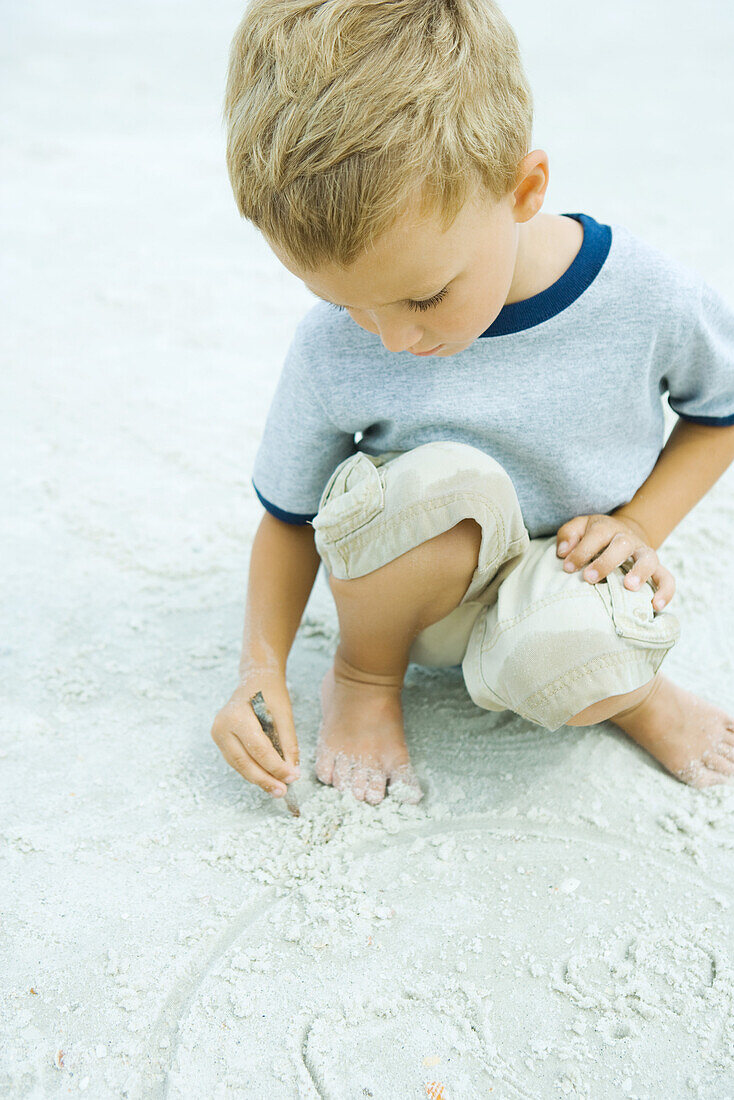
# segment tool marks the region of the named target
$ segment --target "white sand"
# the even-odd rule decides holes
[[[239,3],[30,2],[2,5],[2,251],[9,258],[0,303],[2,450],[6,531],[3,586],[10,628],[2,637],[3,726],[0,747],[0,1095],[12,1097],[248,1098],[353,1100],[442,1096],[452,1100],[574,1097],[721,1100],[734,1095],[732,928],[734,788],[696,791],[677,782],[610,725],[553,732],[474,708],[457,673],[410,669],[404,697],[412,759],[428,794],[417,807],[366,806],[317,783],[311,773],[319,714],[317,689],[333,648],[335,616],[321,575],[288,668],[305,769],[299,821],[228,769],[208,735],[213,715],[232,690],[239,647],[249,546],[261,513],[248,480],[258,435],[292,329],[313,300],[237,217],[226,180],[219,116],[227,50]],[[734,302],[732,87],[734,12],[720,2],[595,5],[511,1],[505,7],[518,29],[538,104],[535,145],[549,149],[553,179],[546,208],[621,221],[697,269]],[[731,470],[670,537],[662,558],[676,576],[683,639],[666,661],[667,674],[723,706],[734,709],[734,509]]]

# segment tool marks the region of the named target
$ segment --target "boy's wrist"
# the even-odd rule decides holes
[[[624,505],[610,513],[611,517],[616,518],[635,527],[642,538],[647,545],[656,548],[651,540],[651,533],[645,525],[634,515],[626,509]]]
[[[270,646],[256,646],[243,651],[238,668],[238,684],[248,683],[254,676],[261,677],[265,674],[267,676],[285,678],[287,656],[280,656]]]

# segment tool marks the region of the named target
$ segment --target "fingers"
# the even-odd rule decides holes
[[[269,696],[270,709],[287,765],[298,768],[300,761],[300,754],[290,701],[288,697]]]
[[[582,538],[586,529],[589,517],[583,516],[574,518],[561,526],[556,535],[557,551],[558,557],[563,557],[569,553],[578,543]]]
[[[619,532],[617,524],[603,522],[609,517],[601,517],[598,521],[590,522],[582,539],[566,556],[564,562],[564,570],[572,572],[585,566],[594,559],[608,546],[611,552],[608,559],[615,562],[607,572],[621,564],[629,558],[635,548],[639,545],[639,541],[630,534]],[[593,570],[598,572],[595,561]],[[600,575],[593,580],[601,579]]]
[[[676,584],[673,575],[663,566],[659,564],[657,569],[652,573],[652,580],[657,589],[656,594],[652,602],[655,610],[660,610],[669,604],[676,590]]]
[[[286,785],[279,782],[252,759],[244,749],[241,743],[234,733],[230,732],[215,739],[227,763],[245,779],[277,798],[286,794]]]
[[[287,780],[299,764],[299,752],[289,695],[285,686],[266,685],[263,692],[263,698],[272,718],[285,759],[280,754],[262,728],[249,701],[254,693],[252,686],[243,685],[234,695],[228,706],[231,728],[251,757],[266,771],[282,780]]]
[[[583,571],[584,579],[593,583],[604,578],[616,568],[632,557],[636,563],[624,578],[625,586],[633,590],[639,588],[641,584],[649,578],[658,567],[658,558],[656,552],[650,547],[634,547],[634,540],[619,534],[613,538],[606,550],[596,558]]]
[[[298,776],[298,747],[289,702],[275,692],[268,692],[266,699],[287,759],[283,760],[262,728],[249,702],[250,690],[238,690],[217,715],[210,734],[228,763],[246,779],[272,794],[285,792],[285,784]]]
[[[283,760],[278,753],[253,714],[254,724],[245,716],[234,723],[229,731],[236,737],[245,753],[265,772],[283,781],[287,780],[293,772],[293,765],[287,760]]]
[[[623,583],[630,591],[637,591],[645,582],[650,581],[656,590],[652,603],[655,610],[659,611],[670,603],[675,592],[675,581],[670,571],[661,564],[656,551],[651,547],[639,543],[639,539],[630,533],[617,531],[611,535],[609,524],[604,523],[605,516],[589,524],[584,535],[572,550],[566,553],[563,568],[570,573],[583,568],[583,579],[592,585],[604,579],[613,571],[632,557],[634,564],[625,575]]]
[[[651,581],[656,590],[652,603],[655,610],[660,610],[669,603],[675,592],[675,581],[671,573],[660,563],[656,553],[651,548],[647,548],[643,551],[635,551],[632,556],[635,560],[635,564],[624,577],[624,586],[633,591],[637,591],[647,580]]]

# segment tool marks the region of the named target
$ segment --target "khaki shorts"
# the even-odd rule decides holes
[[[316,548],[329,573],[342,580],[365,575],[470,517],[483,529],[477,567],[459,607],[415,637],[409,660],[424,666],[446,667],[460,664],[469,695],[478,706],[493,711],[509,710],[553,731],[585,708],[607,697],[629,692],[650,681],[681,633],[678,620],[671,612],[653,612],[651,601],[655,591],[648,581],[637,592],[626,589],[622,579],[633,563],[628,562],[592,586],[577,572],[568,575],[556,553],[556,535],[529,540],[512,481],[502,466],[483,452],[464,443],[431,442],[407,451],[372,456],[359,452],[338,465],[325,487],[314,523]]]

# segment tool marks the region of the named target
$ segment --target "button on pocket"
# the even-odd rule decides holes
[[[637,592],[626,588],[624,584],[625,573],[616,568],[606,578],[611,605],[611,612],[615,628],[617,634],[645,648],[670,648],[680,635],[680,626],[677,617],[669,612],[655,613],[652,606],[654,591],[650,583],[645,581]]]
[[[384,485],[379,472],[371,458],[361,451],[348,458],[335,469],[322,494],[318,512],[311,524],[322,538],[332,541],[345,537],[369,523],[384,507]]]

